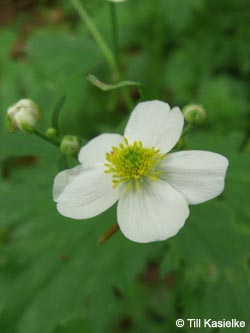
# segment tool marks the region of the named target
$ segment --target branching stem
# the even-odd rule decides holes
[[[121,74],[119,64],[119,56],[118,45],[119,47],[118,38],[118,26],[116,12],[114,3],[111,3],[111,18],[112,32],[114,47],[114,54],[99,31],[91,17],[89,15],[82,3],[78,0],[71,0],[71,2],[94,39],[102,52],[113,73],[115,81],[121,80]],[[123,97],[127,107],[130,111],[133,107],[133,102],[126,88],[123,92]]]
[[[33,133],[44,140],[58,147],[60,147],[60,140],[56,138],[53,138],[53,139],[46,136],[44,133],[37,129],[35,129]]]
[[[107,61],[111,68],[118,77],[118,75],[119,71],[116,60],[111,50],[101,34],[92,19],[89,15],[84,6],[79,0],[71,0],[72,3],[82,20],[95,40],[98,46],[102,52]]]

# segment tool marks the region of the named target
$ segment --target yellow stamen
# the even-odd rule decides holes
[[[161,173],[161,171],[154,169],[157,163],[165,158],[167,154],[161,154],[159,149],[157,151],[154,147],[148,148],[144,148],[141,141],[136,141],[132,143],[134,144],[129,144],[127,138],[124,138],[124,143],[120,143],[118,147],[112,147],[112,151],[110,153],[106,153],[106,160],[109,162],[104,164],[106,167],[105,173],[112,173],[113,179],[113,187],[116,188],[123,182],[127,183],[126,189],[129,191],[132,187],[139,190],[141,186],[141,182],[146,178],[154,181],[158,180]]]

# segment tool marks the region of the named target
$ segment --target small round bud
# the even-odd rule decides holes
[[[60,147],[60,151],[64,154],[69,156],[73,156],[77,154],[79,152],[80,148],[80,140],[79,138],[75,136],[68,135],[63,137]]]
[[[187,104],[182,110],[183,114],[185,119],[188,123],[196,125],[200,125],[204,123],[206,118],[206,113],[204,109],[201,105],[193,104]]]
[[[48,128],[46,132],[46,135],[47,137],[52,139],[57,137],[57,133],[58,134],[56,129],[54,128]]]
[[[35,127],[39,119],[40,119],[41,113],[36,103],[31,100],[27,99],[22,99],[12,106],[8,108],[7,113],[6,120],[6,124],[10,132],[14,132],[15,130],[20,129],[20,130],[28,133],[32,133],[35,129]]]

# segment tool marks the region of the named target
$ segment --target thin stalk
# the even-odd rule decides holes
[[[250,141],[250,128],[245,134],[245,135],[240,145],[239,146],[238,150],[240,151],[238,152],[243,152],[247,147]]]
[[[118,39],[119,41],[118,32],[118,24],[117,19],[116,4],[112,2],[110,2],[110,9],[111,25],[111,29],[113,44],[113,49],[116,61],[117,66],[119,67],[119,62],[120,64],[119,57],[119,44]]]
[[[118,6],[114,3],[112,2],[109,4],[110,8],[110,13],[111,29],[113,44],[113,49],[115,57],[116,65],[118,70],[117,73],[117,80],[121,80],[122,78],[120,67],[120,63],[119,44],[119,29],[118,24],[116,6]],[[123,97],[126,105],[129,110],[132,110],[134,105],[131,97],[127,89],[125,88],[122,92]]]
[[[114,9],[115,3],[110,4],[113,5],[111,12],[111,16],[112,32],[114,44],[114,55],[93,21],[84,7],[82,3],[78,0],[71,0],[74,7],[83,21],[102,52],[105,57],[108,64],[113,72],[115,80],[121,80],[121,74],[119,66],[118,37],[118,27],[116,14],[115,7]],[[128,109],[131,110],[133,107],[133,102],[127,90],[125,88],[123,92],[123,97]]]
[[[247,147],[250,142],[250,112],[248,112],[246,116],[246,119],[247,127],[245,131],[245,134],[238,148],[239,153],[240,152],[243,152]]]
[[[72,3],[74,7],[90,32],[95,40],[97,44],[102,52],[111,68],[114,72],[117,76],[119,72],[119,71],[116,60],[110,48],[109,47],[101,34],[98,29],[81,2],[78,0],[71,0]]]
[[[134,105],[133,101],[129,93],[127,88],[124,88],[123,93],[123,97],[127,107],[131,112],[132,110],[134,106]]]
[[[37,129],[35,129],[33,133],[34,134],[46,141],[58,147],[60,147],[60,140],[58,139],[53,139],[49,138],[42,132]]]
[[[190,123],[186,125],[184,129],[183,128],[182,136],[186,135],[192,128],[193,127],[192,124],[191,125]]]
[[[99,239],[98,244],[102,244],[115,234],[119,229],[119,225],[117,224],[114,225]]]

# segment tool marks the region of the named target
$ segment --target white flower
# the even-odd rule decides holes
[[[175,106],[171,111],[168,104],[158,101],[151,101],[138,104],[132,113],[125,130],[124,137],[118,134],[103,134],[93,139],[80,150],[79,157],[80,165],[72,169],[61,172],[55,178],[53,192],[58,211],[65,216],[76,219],[86,219],[97,215],[106,210],[118,201],[117,215],[119,227],[124,235],[131,240],[143,243],[167,239],[175,235],[184,224],[189,214],[188,204],[197,204],[211,199],[219,195],[224,190],[224,180],[228,164],[228,160],[223,155],[205,151],[184,151],[167,153],[174,147],[181,135],[184,122],[183,116],[179,108]]]
[[[41,115],[40,112],[39,108],[36,103],[31,100],[27,99],[22,99],[10,107],[8,108],[7,113],[6,121],[8,127],[11,132],[16,131],[14,130],[19,129],[25,132],[29,132],[31,133],[33,132],[38,121]]]

